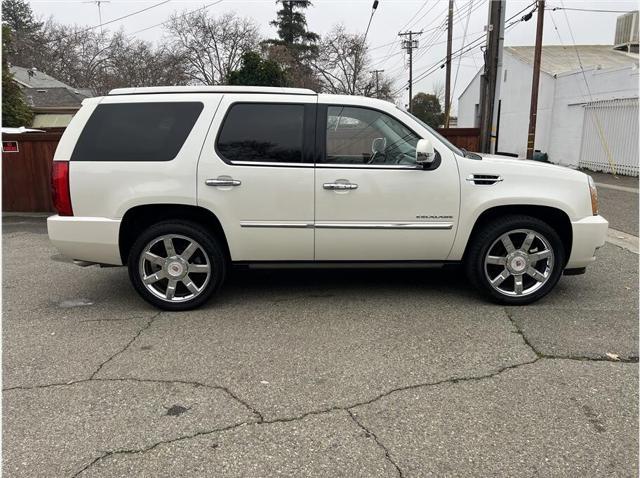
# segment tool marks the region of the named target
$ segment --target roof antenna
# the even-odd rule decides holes
[[[102,35],[103,33],[103,29],[102,24],[103,24],[102,20],[101,11],[101,4],[104,3],[110,3],[110,0],[89,0],[82,2],[85,3],[91,3],[96,4],[96,5],[98,9],[100,31]]]

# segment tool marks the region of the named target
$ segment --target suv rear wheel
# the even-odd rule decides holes
[[[128,258],[128,268],[131,281],[135,289],[145,300],[159,308],[176,311],[192,309],[199,306],[209,299],[213,293],[217,291],[224,280],[226,269],[226,263],[223,251],[217,239],[195,223],[183,221],[166,221],[154,225],[145,230],[137,239],[133,245]]]
[[[466,263],[468,276],[474,285],[497,302],[516,305],[528,304],[541,298],[553,288],[560,278],[565,262],[565,251],[560,237],[548,224],[536,218],[528,216],[507,216],[486,225],[476,234],[471,239],[467,255]]]

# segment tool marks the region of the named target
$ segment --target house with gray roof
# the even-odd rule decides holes
[[[82,99],[93,96],[91,91],[87,89],[76,89],[40,71],[17,66],[11,66],[10,70],[15,80],[20,87],[25,97],[27,104],[31,107],[35,114],[32,126],[36,128],[66,127],[81,105]]]
[[[551,162],[568,166],[638,176],[638,133],[639,59],[636,39],[635,48],[619,48],[613,45],[543,45],[536,128],[535,149],[547,154]],[[526,157],[534,52],[534,46],[510,46],[503,49],[503,62],[499,88],[499,121],[496,136],[497,152]],[[483,71],[482,67],[458,98],[458,127],[479,127],[480,82]]]

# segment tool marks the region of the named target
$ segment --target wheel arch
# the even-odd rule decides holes
[[[462,260],[466,260],[467,252],[470,244],[474,237],[484,225],[499,217],[503,217],[507,215],[525,215],[537,218],[546,223],[558,233],[565,249],[565,262],[564,267],[570,256],[573,242],[573,231],[570,219],[566,212],[559,208],[548,206],[520,204],[514,205],[500,205],[491,207],[485,210],[478,216],[468,237],[466,243]]]
[[[139,234],[150,226],[159,222],[174,219],[191,221],[204,227],[222,243],[227,262],[230,260],[230,252],[225,232],[220,221],[216,215],[208,209],[199,206],[180,204],[146,204],[133,207],[126,211],[121,222],[119,232],[119,250],[122,263],[126,265],[131,248]]]

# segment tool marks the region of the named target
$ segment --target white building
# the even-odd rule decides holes
[[[588,45],[570,46],[550,45],[543,46],[542,53],[535,149],[547,154],[550,161],[559,164],[638,176],[638,99],[639,85],[638,54],[618,50],[606,45]],[[496,151],[526,157],[533,64],[534,46],[504,47],[500,91],[499,126]],[[458,127],[479,127],[480,70],[459,97],[458,110]]]

